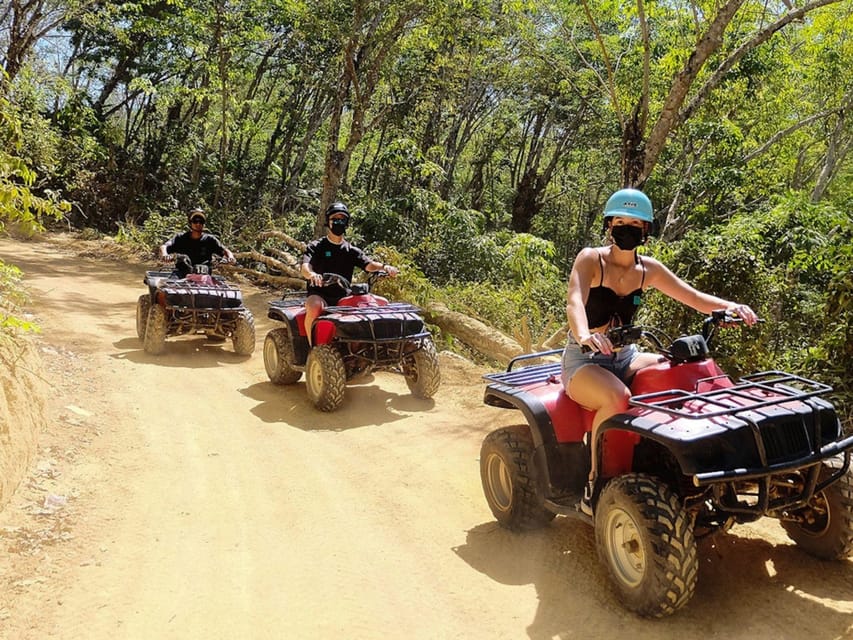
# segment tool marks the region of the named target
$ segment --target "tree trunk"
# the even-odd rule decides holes
[[[811,194],[811,202],[816,203],[821,200],[828,186],[838,167],[845,157],[851,146],[851,138],[844,139],[847,109],[841,108],[838,113],[835,126],[827,141],[827,148],[823,165]],[[847,104],[853,103],[853,94],[848,94]]]
[[[473,349],[495,361],[508,362],[511,358],[523,354],[523,349],[519,343],[494,328],[463,314],[449,310],[446,306],[440,303],[433,303],[423,310],[426,321],[437,326]]]
[[[517,187],[512,206],[511,229],[518,233],[529,233],[533,219],[541,207],[538,198],[537,180],[536,169],[528,168],[523,175]]]

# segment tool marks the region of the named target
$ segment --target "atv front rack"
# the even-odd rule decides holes
[[[421,310],[417,306],[401,302],[378,306],[330,306],[325,308],[324,313],[318,319],[333,320],[337,328],[336,339],[343,342],[359,342],[390,343],[422,339],[430,335],[426,329],[420,314]]]
[[[169,272],[149,272],[143,281],[157,292],[162,293],[168,306],[199,310],[228,310],[237,308],[242,306],[242,295],[240,289],[229,284],[222,278],[218,276],[212,277],[215,284],[203,284],[183,279],[173,278]]]
[[[698,382],[698,388],[709,387],[706,391],[691,392],[675,389],[633,396],[629,400],[629,405],[663,412],[676,417],[694,419],[724,416],[805,399],[831,392],[830,386],[785,372],[777,371],[767,371],[741,377],[736,384],[728,386],[715,384],[716,377]]]

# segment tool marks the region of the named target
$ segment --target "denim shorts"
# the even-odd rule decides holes
[[[561,360],[562,365],[561,378],[565,389],[573,376],[583,365],[592,364],[600,366],[613,374],[623,382],[627,384],[629,366],[638,354],[637,346],[632,344],[624,347],[618,352],[608,355],[590,351],[583,351],[580,346],[573,342],[569,342],[565,348]]]

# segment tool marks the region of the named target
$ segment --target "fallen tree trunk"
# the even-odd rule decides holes
[[[434,324],[472,348],[491,359],[502,362],[507,362],[512,358],[523,353],[523,349],[519,343],[496,329],[480,321],[458,312],[452,311],[440,303],[433,303],[424,309],[424,315],[427,322]]]
[[[217,269],[224,274],[232,276],[236,274],[244,276],[250,281],[255,284],[264,284],[276,288],[285,287],[296,290],[304,290],[306,283],[305,279],[284,275],[274,275],[256,270],[239,266],[223,264],[218,266]]]
[[[542,344],[543,349],[547,350],[565,347],[568,336],[568,325],[564,324]]]
[[[297,250],[300,254],[304,252],[306,245],[307,244],[294,238],[280,231],[272,230],[262,232],[257,236],[261,241],[270,238],[279,239],[292,248]]]
[[[298,269],[294,264],[288,264],[280,259],[266,255],[254,250],[235,253],[236,260],[249,260],[255,263],[259,263],[263,264],[268,268],[282,273],[291,278],[302,278]]]

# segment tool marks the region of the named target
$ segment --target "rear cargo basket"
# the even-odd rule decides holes
[[[269,307],[280,309],[288,309],[304,307],[308,296],[305,291],[286,292],[281,299],[274,300],[269,302]]]
[[[493,382],[515,387],[542,383],[554,379],[559,379],[561,372],[561,362],[552,360],[556,356],[563,353],[563,349],[555,349],[546,351],[522,355],[514,358],[509,362],[506,371],[482,375],[483,379]],[[512,369],[516,364],[524,361],[539,361],[539,363],[516,369]]]

